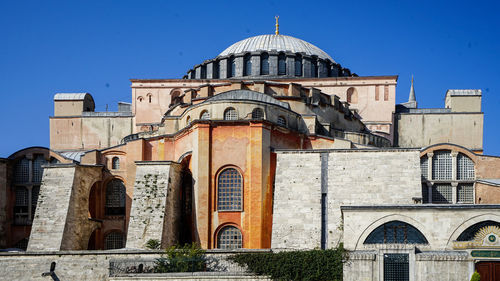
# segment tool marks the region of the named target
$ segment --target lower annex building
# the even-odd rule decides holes
[[[500,277],[500,157],[482,155],[483,116],[480,90],[447,90],[444,108],[418,109],[412,82],[408,103],[395,104],[397,76],[358,76],[336,62],[326,53],[312,44],[290,36],[277,34],[251,37],[233,44],[216,57],[193,67],[183,79],[132,79],[131,103],[120,102],[118,112],[96,112],[93,97],[87,93],[59,93],[54,96],[54,115],[50,117],[50,148],[27,148],[0,160],[0,247],[15,247],[34,252],[128,248],[143,249],[149,239],[158,239],[164,247],[177,243],[198,242],[205,249],[236,249],[241,248],[304,249],[336,247],[343,242],[351,257],[344,267],[344,279],[349,280],[459,280],[468,278],[475,271]]]

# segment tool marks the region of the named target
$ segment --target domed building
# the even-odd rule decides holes
[[[397,76],[358,76],[339,64],[325,52],[311,43],[277,33],[273,35],[254,36],[234,43],[215,57],[193,67],[181,79],[131,79],[131,103],[119,102],[118,112],[95,112],[95,101],[89,93],[59,93],[54,96],[54,115],[50,117],[50,148],[30,153],[43,154],[43,164],[37,162],[37,176],[43,171],[43,178],[35,181],[28,176],[35,160],[20,152],[8,159],[0,159],[0,192],[12,202],[5,205],[2,225],[10,225],[12,216],[27,218],[22,227],[0,228],[1,247],[27,246],[28,252],[43,252],[63,265],[72,259],[56,257],[60,252],[89,250],[144,249],[149,241],[158,240],[163,248],[179,243],[199,243],[203,249],[324,249],[336,247],[342,242],[351,255],[344,268],[344,280],[393,280],[393,273],[415,281],[417,276],[427,276],[434,280],[459,280],[470,277],[475,268],[494,268],[499,263],[485,258],[486,252],[500,247],[495,237],[500,237],[500,168],[500,158],[482,155],[482,133],[481,90],[449,90],[445,97],[445,108],[418,109],[413,82],[408,103],[395,105]],[[107,258],[130,257],[128,252],[78,252],[88,258],[71,263],[89,267],[103,267],[92,263],[112,263]],[[24,172],[27,182],[11,180]],[[23,193],[17,190],[36,190],[36,200],[33,191]],[[33,259],[37,266],[46,261]]]

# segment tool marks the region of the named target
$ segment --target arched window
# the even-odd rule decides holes
[[[217,200],[218,211],[242,211],[242,178],[240,174],[236,169],[232,168],[228,168],[221,172],[218,177],[218,202]]]
[[[235,58],[234,57],[230,57],[229,59],[227,71],[227,78],[235,76],[236,68]]]
[[[277,120],[278,125],[286,127],[287,122],[286,121],[285,117],[281,116],[279,116]]]
[[[115,170],[120,169],[120,161],[118,157],[113,157],[112,160],[112,169]]]
[[[302,76],[302,57],[301,55],[297,55],[295,58],[295,76]]]
[[[475,176],[474,168],[474,164],[472,160],[468,157],[465,155],[461,153],[460,152],[457,156],[457,180],[474,180]]]
[[[352,87],[350,87],[347,91],[347,102],[353,104],[357,104],[358,102],[358,94],[356,89]]]
[[[147,97],[148,95],[148,100],[150,104],[152,101],[152,94],[148,94]]]
[[[236,120],[238,119],[238,115],[237,111],[233,108],[227,108],[224,112],[224,120]]]
[[[16,183],[22,183],[29,182],[29,160],[26,158],[22,158],[21,160],[16,163],[14,171],[14,178]]]
[[[432,161],[432,178],[435,180],[451,180],[452,178],[452,160],[451,151],[435,151],[434,154]]]
[[[469,227],[461,233],[457,239],[457,241],[473,241],[476,235],[481,229],[489,226],[500,227],[500,222],[499,222],[488,220],[489,221],[485,221],[477,223]]]
[[[118,179],[113,179],[107,184],[106,191],[105,214],[108,215],[125,215],[125,205],[126,189],[122,181]]]
[[[262,55],[261,53],[261,75],[268,75],[269,73],[269,55],[267,53],[263,53]]]
[[[171,97],[171,104],[169,105],[172,105],[177,104],[181,102],[180,94],[181,94],[180,90],[173,90],[170,95]]]
[[[222,249],[237,249],[242,248],[242,237],[241,233],[239,229],[233,226],[224,226],[219,232],[217,236],[217,248]]]
[[[205,110],[200,114],[200,119],[203,120],[208,120],[210,119],[210,115],[209,111]]]
[[[44,159],[46,158],[42,155],[36,155],[35,159],[33,161],[33,176],[32,181],[37,183],[41,182],[43,173],[43,170],[42,165],[46,164],[48,162]]]
[[[278,57],[278,75],[286,75],[286,57],[284,53],[280,53]]]
[[[260,108],[255,108],[252,112],[252,119],[262,119],[264,118],[264,114],[262,109]]]
[[[106,235],[105,240],[105,246],[104,244],[105,250],[115,249],[119,249],[124,247],[124,240],[122,232],[114,231]]]
[[[392,221],[382,225],[378,227],[370,233],[364,242],[364,244],[428,244],[428,242],[421,232],[410,224],[400,221]]]
[[[316,58],[312,58],[311,63],[311,77],[316,77],[318,76],[317,69],[317,60]]]
[[[251,76],[252,74],[252,67],[251,56],[250,54],[246,54],[244,57],[244,76]]]

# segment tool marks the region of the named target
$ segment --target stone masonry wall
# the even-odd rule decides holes
[[[75,164],[56,164],[47,166],[44,169],[41,187],[32,227],[30,238],[28,246],[28,251],[50,251],[66,249],[78,250],[86,249],[91,232],[96,227],[96,223],[88,221],[88,199],[91,186],[95,181],[99,179],[102,167],[98,166],[79,166]]]
[[[403,204],[414,204],[412,198],[421,196],[419,150],[331,150],[329,151],[312,151],[306,152],[288,151],[278,152],[274,196],[272,242],[272,248],[311,249],[321,246],[322,192],[327,195],[327,209],[325,217],[327,225],[325,233],[327,247],[336,247],[342,238],[343,230],[340,206],[346,205]],[[328,159],[321,160],[321,156]]]
[[[421,184],[419,150],[364,151],[346,150],[331,152],[329,158],[328,165],[328,247],[336,247],[341,239],[343,231],[342,218],[340,206],[359,205],[402,204],[414,204],[412,198],[421,196]]]
[[[274,249],[278,248],[311,249],[320,247],[321,233],[321,166],[319,153],[284,153],[277,155],[277,163],[274,196],[273,215],[272,236],[271,247]]]
[[[163,248],[164,247],[177,243],[177,236],[176,231],[179,220],[179,210],[178,195],[180,191],[181,165],[170,161],[145,161],[143,162],[137,162],[136,177],[134,188],[127,239],[127,248],[135,248],[139,249],[144,248],[147,241],[151,239],[161,240]]]
[[[194,280],[239,280],[240,276],[244,280],[269,280],[267,278],[248,275],[241,275],[236,277],[226,273],[221,273],[221,276],[213,275],[205,278],[197,276],[169,277],[168,276],[152,278],[148,275],[136,275],[135,278],[130,276],[126,277],[109,277],[110,260],[125,260],[130,261],[153,260],[161,256],[161,252],[153,251],[125,251],[116,250],[112,251],[72,251],[50,252],[12,253],[0,253],[0,275],[2,280],[34,280],[32,281],[42,280],[46,281],[53,280],[80,280],[93,281],[122,280],[165,280],[182,280],[187,281]],[[49,271],[52,262],[56,262],[55,275],[56,279],[49,276],[42,276],[42,273]],[[220,261],[225,259],[229,253],[207,253],[207,255],[215,258]]]

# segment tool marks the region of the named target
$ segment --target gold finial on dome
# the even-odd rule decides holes
[[[275,16],[276,23],[275,26],[276,27],[275,34],[278,35],[279,35],[279,26],[278,19],[279,21],[279,16]]]

